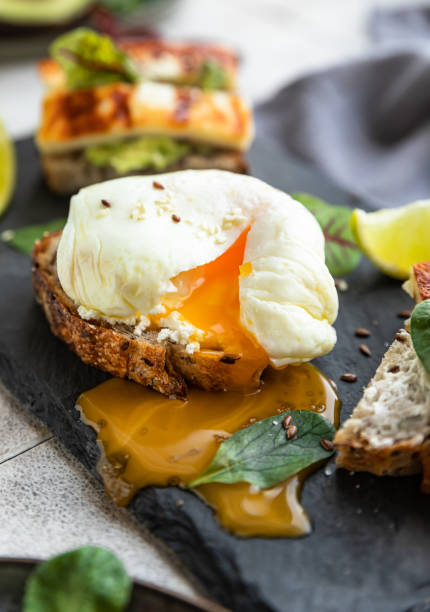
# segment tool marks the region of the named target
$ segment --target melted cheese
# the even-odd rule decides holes
[[[55,90],[48,92],[43,101],[41,123],[37,136],[37,143],[40,149],[48,153],[69,151],[104,142],[148,134],[163,135],[210,144],[219,147],[241,150],[247,149],[253,137],[253,122],[250,108],[237,93],[222,91],[206,91],[196,88],[175,86],[170,84],[146,81],[138,84],[117,83],[81,90]]]

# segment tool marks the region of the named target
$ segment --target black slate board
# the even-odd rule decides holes
[[[327,477],[321,469],[305,484],[303,501],[313,521],[314,531],[310,536],[300,539],[236,538],[219,527],[211,510],[191,493],[174,488],[141,490],[129,508],[158,537],[165,541],[205,586],[212,597],[232,609],[247,612],[273,610],[336,612],[401,612],[427,610],[425,600],[430,596],[430,559],[429,534],[430,499],[419,494],[419,478],[379,479],[366,474],[350,475],[342,470]],[[13,393],[53,430],[58,437],[94,474],[98,451],[93,430],[81,423],[73,406],[78,394],[105,379],[106,375],[84,365],[59,341],[50,334],[47,323],[32,296],[29,258],[1,244],[0,249],[1,266],[0,287],[0,377]],[[385,278],[365,260],[349,279],[349,291],[340,295],[340,314],[336,325],[339,339],[335,350],[316,364],[337,382],[341,373],[351,371],[358,373],[358,384],[338,383],[343,402],[342,419],[349,414],[401,322],[396,316],[397,311],[411,306],[410,299],[400,290],[400,283]],[[30,140],[18,142],[19,181],[13,204],[0,226],[0,230],[65,215],[68,201],[52,196],[43,185],[36,153]],[[254,174],[287,191],[305,190],[340,204],[354,204],[353,199],[304,167],[276,153],[264,142],[257,140],[250,155]],[[352,334],[357,326],[370,327],[372,334],[368,341],[373,356],[366,358],[358,350],[359,340]],[[179,509],[175,503],[179,497],[186,502]]]

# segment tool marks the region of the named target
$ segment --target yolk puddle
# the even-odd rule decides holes
[[[235,388],[249,388],[257,383],[259,378],[255,373],[263,370],[269,364],[268,355],[240,323],[239,282],[240,268],[243,260],[249,226],[241,234],[234,244],[214,261],[179,274],[172,281],[178,292],[165,296],[163,302],[166,312],[161,315],[151,317],[153,324],[158,326],[160,319],[175,311],[180,313],[181,318],[204,332],[204,338],[199,340],[202,352],[221,351],[236,360],[234,371],[237,383]]]
[[[170,399],[129,381],[112,379],[82,394],[78,401],[83,419],[96,429],[103,453],[97,467],[109,496],[120,505],[126,505],[140,488],[150,485],[161,486],[186,483],[197,476],[209,465],[222,441],[239,429],[256,421],[288,410],[301,409],[318,411],[337,426],[340,403],[332,385],[322,373],[309,363],[279,371],[271,370],[265,372],[261,389],[255,393],[243,394],[235,392],[211,393],[191,388],[187,402]],[[230,485],[216,483],[198,487],[197,491],[215,510],[222,525],[236,534],[246,536],[298,536],[310,532],[310,522],[300,502],[300,493],[303,482],[310,470],[305,471],[270,489],[256,491],[247,482]]]

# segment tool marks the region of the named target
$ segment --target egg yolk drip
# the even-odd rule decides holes
[[[171,399],[126,380],[112,379],[82,394],[77,403],[83,419],[95,429],[102,447],[102,454],[97,467],[109,496],[120,505],[127,505],[138,490],[148,485],[163,486],[185,484],[198,476],[209,465],[222,442],[239,429],[272,415],[275,421],[279,414],[288,410],[303,409],[319,412],[337,426],[340,404],[332,383],[310,363],[278,371],[270,369],[263,374],[263,382],[259,391],[246,394],[234,392],[207,392],[192,388],[186,401]],[[200,486],[197,491],[215,510],[221,525],[240,535],[297,536],[310,532],[310,521],[300,502],[300,493],[304,478],[315,468],[310,468],[275,486],[264,490],[257,490],[248,483],[225,484],[217,483]],[[191,503],[188,494],[177,490],[178,512],[182,503]]]
[[[269,363],[267,353],[241,324],[240,317],[239,286],[239,275],[248,274],[253,270],[249,262],[242,266],[249,226],[228,249],[216,259],[206,264],[181,273],[171,280],[178,291],[164,297],[162,304],[165,310],[163,314],[150,317],[151,322],[157,326],[162,326],[162,319],[175,312],[180,314],[180,318],[204,333],[196,337],[191,335],[190,342],[196,339],[199,343],[201,352],[221,351],[235,362],[234,370],[238,388],[250,386],[252,380],[258,382],[259,374]]]

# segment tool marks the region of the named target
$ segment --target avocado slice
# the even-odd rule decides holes
[[[86,11],[94,1],[92,0],[0,0],[0,21],[16,25],[52,25],[67,22],[78,17]]]

